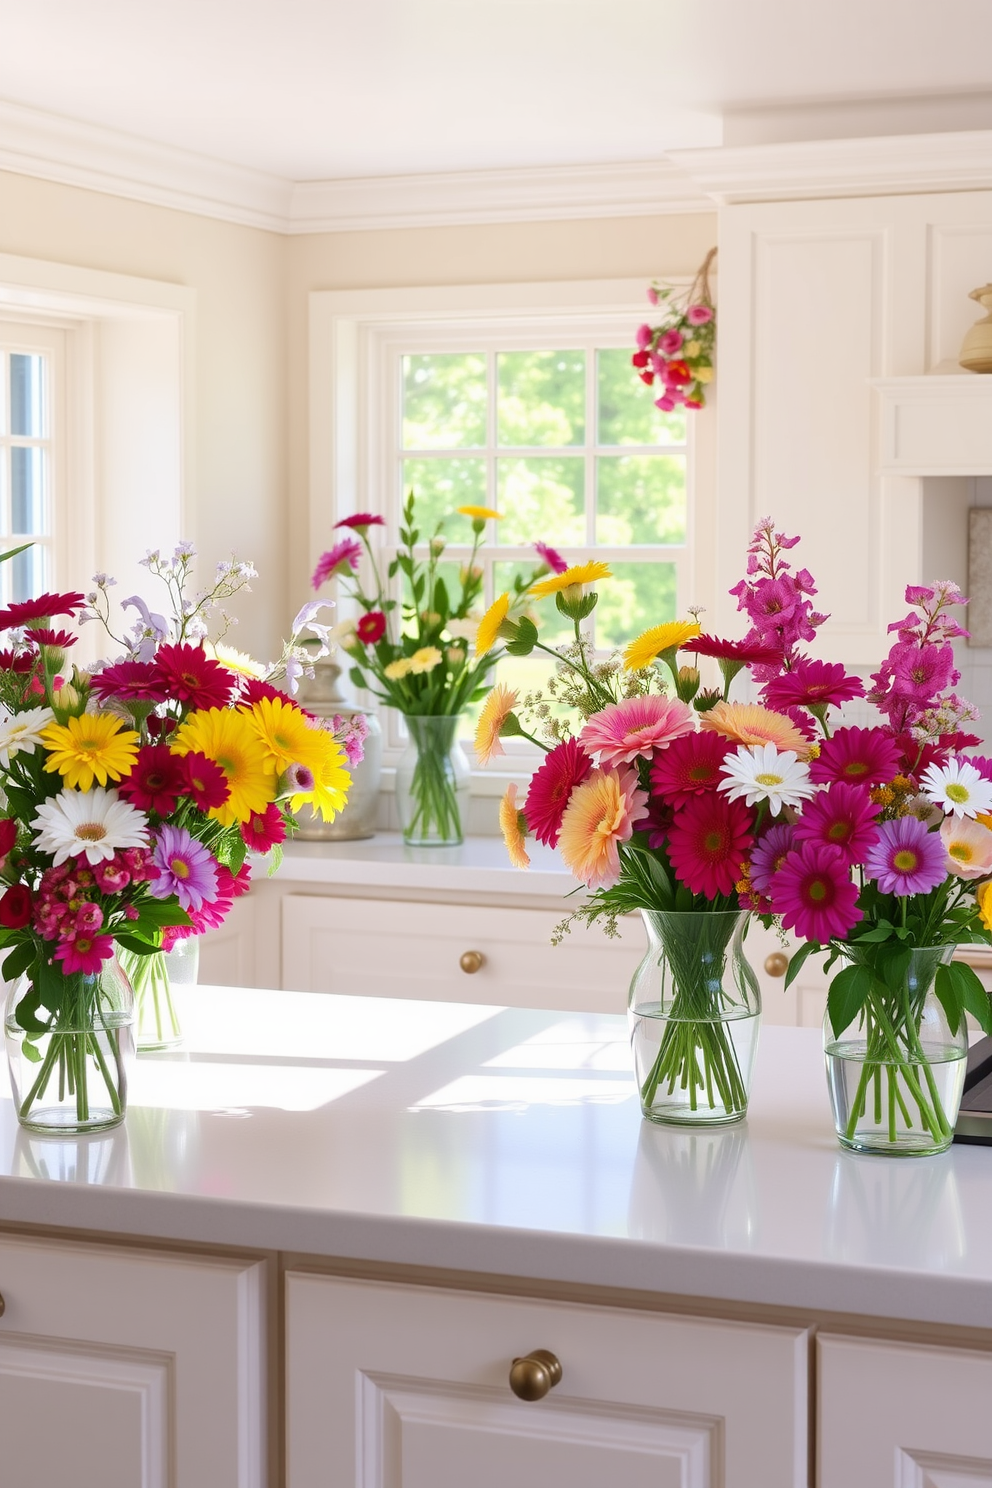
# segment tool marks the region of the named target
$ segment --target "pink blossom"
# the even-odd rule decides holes
[[[689,307],[686,313],[686,318],[689,324],[695,326],[700,326],[708,323],[713,317],[713,311],[709,306],[698,304]]]
[[[662,352],[667,356],[671,356],[680,351],[684,343],[684,339],[681,333],[674,328],[665,332],[660,338],[658,344]]]
[[[651,344],[653,337],[653,332],[650,326],[643,324],[638,327],[636,334],[636,344],[639,350],[647,349]]]
[[[654,287],[649,287],[647,291],[647,297],[650,303],[656,307],[659,302],[659,297],[658,292]]]
[[[591,716],[579,736],[579,744],[590,754],[599,756],[599,765],[629,763],[640,757],[651,759],[655,750],[664,748],[673,740],[694,731],[692,708],[680,700],[651,695],[623,700]]]
[[[101,969],[103,961],[110,959],[114,952],[114,943],[111,935],[96,935],[92,937],[80,935],[73,939],[61,941],[54,954],[54,959],[60,961],[64,972],[69,975],[78,972],[88,975],[98,974]]]
[[[355,538],[345,537],[320,557],[312,578],[312,585],[315,590],[332,577],[343,570],[357,571],[361,552],[361,545]]]
[[[676,406],[676,402],[669,392],[655,400],[655,406],[660,410],[664,412],[672,411]]]

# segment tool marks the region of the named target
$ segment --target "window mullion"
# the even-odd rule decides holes
[[[497,406],[497,349],[491,345],[487,350],[487,409],[486,486],[487,504],[494,510],[498,510],[498,470],[496,456],[498,411]],[[495,565],[499,543],[497,535],[497,541],[483,549],[484,579],[484,598],[487,609],[495,598]]]

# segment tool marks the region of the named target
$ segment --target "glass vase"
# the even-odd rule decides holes
[[[968,1042],[964,1018],[954,1035],[934,990],[937,969],[952,960],[954,945],[912,948],[896,989],[872,974],[866,1001],[849,1025],[838,1032],[833,1028],[828,1007],[823,1026],[826,1072],[836,1131],[841,1144],[850,1151],[895,1156],[924,1156],[943,1152],[951,1145],[965,1078]],[[860,954],[852,945],[845,953],[849,963],[863,966],[872,973],[871,946]]]
[[[20,1123],[32,1132],[62,1134],[104,1130],[121,1124],[126,1114],[129,1066],[133,1058],[135,1017],[133,988],[115,956],[103,963],[98,974],[64,974],[57,963],[47,963],[42,970],[23,975],[8,986],[5,1007],[5,1038],[15,1109]]]
[[[139,1052],[170,1049],[182,1044],[184,1036],[172,992],[174,986],[196,984],[199,950],[197,937],[190,936],[176,942],[172,950],[142,955],[122,949],[117,953],[134,990],[136,1013],[136,1044]]]
[[[653,1123],[682,1125],[721,1125],[741,1120],[746,1112],[761,1010],[760,985],[742,950],[748,915],[743,911],[693,912],[641,911],[649,947],[631,982],[628,1009],[631,1041],[642,1112]]]
[[[396,807],[405,843],[415,846],[440,846],[459,845],[463,840],[463,824],[467,814],[469,795],[470,767],[457,738],[459,715],[423,716],[403,715],[409,738],[407,748],[398,762],[396,776]]]

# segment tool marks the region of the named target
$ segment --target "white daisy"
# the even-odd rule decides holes
[[[31,709],[15,714],[0,703],[0,762],[5,768],[9,766],[11,759],[19,752],[32,752],[41,742],[40,733],[54,721],[54,712],[48,708]]]
[[[742,746],[724,761],[721,771],[727,778],[720,782],[718,789],[726,793],[731,800],[743,798],[749,807],[761,800],[768,800],[771,816],[777,816],[783,806],[797,806],[816,793],[816,787],[810,782],[808,765],[799,761],[795,751],[778,751],[772,743]]]
[[[992,809],[992,783],[984,778],[975,766],[966,760],[952,756],[943,767],[932,763],[924,773],[921,782],[923,793],[933,803],[942,807],[945,813],[961,817],[975,817]]]
[[[112,858],[115,852],[125,848],[148,846],[148,824],[145,814],[121,799],[115,789],[96,787],[86,792],[64,789],[59,795],[40,806],[31,826],[37,832],[33,844],[41,850],[53,854],[56,867],[68,858],[83,854],[91,865]]]

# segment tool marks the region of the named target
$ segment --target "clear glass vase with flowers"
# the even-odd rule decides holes
[[[516,575],[512,588],[484,618],[478,608],[484,589],[483,571],[477,560],[488,522],[500,520],[500,513],[485,507],[463,506],[456,511],[470,522],[471,538],[454,571],[444,556],[451,546],[442,520],[428,536],[418,526],[414,493],[410,492],[404,504],[397,551],[383,576],[370,532],[385,525],[383,517],[367,513],[345,517],[335,525],[344,535],[319,560],[312,579],[315,591],[332,578],[339,581],[359,611],[357,620],[337,627],[337,640],[352,660],[351,681],[403,715],[409,746],[397,769],[397,808],[405,842],[419,846],[457,845],[463,838],[469,771],[457,739],[460,715],[486,694],[489,674],[502,655],[495,611],[501,607],[501,619],[523,612],[534,579],[566,564],[550,549],[537,543],[537,560],[529,573]],[[397,581],[402,587],[402,599],[392,592]]]

